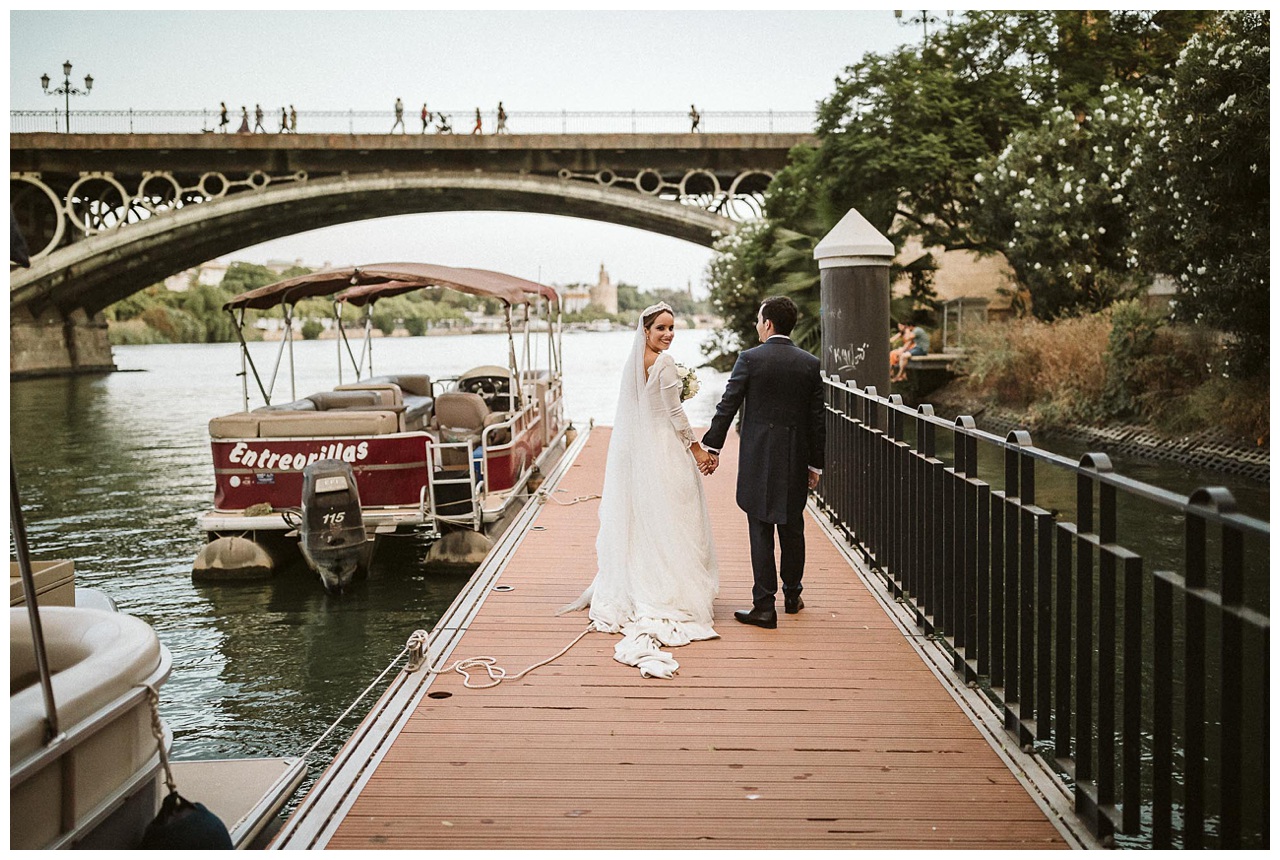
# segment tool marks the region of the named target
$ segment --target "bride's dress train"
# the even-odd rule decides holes
[[[598,572],[590,588],[560,612],[590,607],[590,617],[596,630],[623,635],[615,647],[615,660],[638,668],[645,677],[671,678],[679,666],[675,658],[661,647],[676,647],[719,636],[713,628],[712,607],[718,591],[718,572],[702,476],[688,450],[695,437],[679,402],[680,382],[673,359],[664,352],[654,364],[646,380],[643,367],[643,332],[641,328],[624,376],[618,412],[611,438],[599,514],[600,530],[597,539]]]

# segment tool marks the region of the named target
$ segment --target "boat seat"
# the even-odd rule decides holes
[[[370,380],[337,386],[333,391],[369,391],[378,395],[380,406],[397,406],[403,403],[402,391],[399,386],[393,383]]]
[[[478,394],[467,392],[444,392],[437,397],[435,403],[435,414],[436,424],[442,433],[448,432],[452,434],[478,438],[487,418],[491,413],[484,399]],[[448,439],[444,441],[461,441],[461,439]]]
[[[216,417],[208,423],[211,439],[235,439],[379,435],[401,432],[398,410],[404,410],[403,405],[394,410],[375,406],[362,406],[354,409],[339,408],[321,412],[288,410],[243,412]]]
[[[431,377],[425,374],[395,374],[373,377],[365,382],[372,383],[389,383],[397,385],[401,390],[406,399],[410,396],[433,397]]]
[[[355,390],[335,390],[309,395],[307,399],[311,400],[319,411],[349,407],[365,407],[377,409],[383,405],[383,399],[381,393],[377,391]]]
[[[443,443],[467,441],[479,444],[483,428],[505,421],[508,416],[504,413],[490,411],[484,399],[478,394],[467,392],[444,392],[437,397],[435,403],[435,423]],[[504,444],[510,441],[510,434],[504,431],[495,434],[491,441],[497,444]],[[459,452],[445,448],[443,462],[448,466]]]
[[[354,436],[382,435],[399,432],[399,422],[397,412],[374,407],[351,410],[337,410],[318,413],[292,412],[267,413],[259,418],[256,437],[263,438]]]
[[[404,398],[405,411],[403,415],[403,429],[407,431],[427,429],[433,421],[435,412],[434,407],[435,399],[430,396],[418,396],[406,394]]]
[[[259,412],[286,411],[309,411],[314,412],[317,408],[315,402],[307,398],[293,401],[288,403],[263,406],[253,410]]]

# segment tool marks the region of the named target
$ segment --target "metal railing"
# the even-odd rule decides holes
[[[561,111],[509,111],[506,124],[509,134],[651,134],[690,133],[691,123],[687,113],[676,111]],[[75,133],[110,134],[144,133],[155,134],[220,133],[218,110],[129,110],[70,111],[70,127]],[[817,117],[813,111],[786,111],[720,112],[702,112],[698,131],[708,133],[774,133],[811,134]],[[392,110],[365,111],[297,111],[297,132],[303,134],[389,134],[395,122]],[[10,133],[65,132],[68,118],[62,110],[12,110]],[[453,134],[469,135],[475,125],[475,110],[444,110]],[[403,122],[404,134],[422,134],[420,106],[406,107]],[[281,117],[278,105],[274,111],[265,109],[262,125],[266,133],[280,133]],[[497,123],[496,111],[481,111],[482,134],[495,134]],[[236,133],[242,122],[238,109],[230,112],[226,133]],[[442,120],[435,110],[426,134],[441,134]],[[254,128],[255,120],[251,109],[248,128]],[[401,126],[395,126],[395,134],[401,134]]]
[[[827,465],[817,490],[820,505],[897,598],[913,612],[920,628],[948,648],[957,674],[987,693],[1017,744],[1035,751],[1071,792],[1077,814],[1100,839],[1136,847],[1266,847],[1269,843],[1269,523],[1236,512],[1230,492],[1206,487],[1185,497],[1115,474],[1106,454],[1086,454],[1077,462],[1035,447],[1025,430],[1001,438],[977,429],[971,417],[944,422],[927,405],[914,409],[833,378],[826,379]],[[1003,490],[978,477],[987,471],[1003,477]]]

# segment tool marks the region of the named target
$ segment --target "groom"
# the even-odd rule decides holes
[[[752,609],[734,612],[738,621],[774,630],[778,624],[775,604],[778,576],[774,558],[775,528],[781,545],[781,574],[785,612],[793,615],[804,607],[801,582],[805,556],[803,513],[808,490],[815,488],[824,463],[825,411],[819,359],[793,344],[789,337],[798,316],[796,304],[788,297],[769,297],[759,307],[756,328],[761,345],[740,353],[709,429],[702,439],[702,446],[713,453],[713,471],[732,420],[746,401],[740,429],[741,447],[736,502],[747,513],[754,580]]]

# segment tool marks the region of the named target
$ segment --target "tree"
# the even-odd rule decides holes
[[[1135,139],[1156,111],[1153,97],[1104,83],[1099,98],[1080,111],[1064,105],[1050,110],[1038,127],[1015,132],[1006,148],[985,165],[986,172],[974,176],[981,190],[974,212],[973,228],[1002,250],[1020,283],[1028,287],[1033,315],[1043,320],[1101,310],[1114,301],[1133,294],[1150,282],[1150,275],[1139,267],[1131,215],[1134,172],[1149,155]]]
[[[301,326],[301,335],[304,340],[314,340],[319,338],[324,329],[322,323],[315,319],[306,319]]]
[[[242,262],[231,262],[219,286],[229,290],[234,295],[264,286],[278,281],[282,278],[271,270],[264,266]]]
[[[1270,274],[1269,221],[1269,11],[1225,12],[1218,21],[1191,39],[1177,62],[1172,85],[1161,100],[1159,112],[1146,137],[1146,149],[1163,153],[1163,159],[1149,163],[1143,176],[1144,204],[1137,207],[1141,246],[1149,263],[1178,280],[1175,319],[1212,325],[1234,335],[1230,375],[1262,376],[1269,367],[1269,296]]]
[[[225,287],[199,284],[178,295],[178,306],[201,322],[206,342],[231,342],[236,340],[236,325],[230,314],[223,310],[223,305],[236,294]]]

